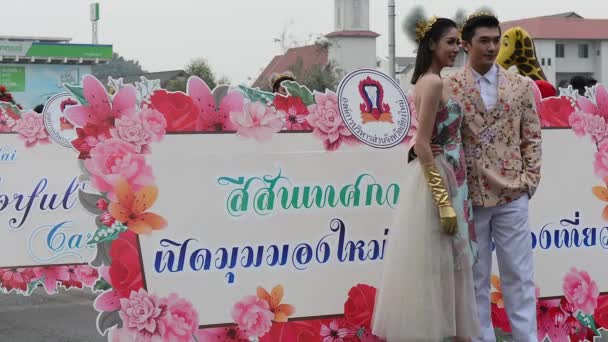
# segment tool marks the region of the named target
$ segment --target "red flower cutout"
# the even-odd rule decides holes
[[[287,96],[288,97],[277,95],[274,99],[273,103],[275,107],[284,118],[285,120],[285,128],[289,131],[293,131],[312,130],[312,128],[305,118],[309,113],[308,108],[299,97]]]
[[[554,97],[546,98],[541,101],[541,105],[539,109],[540,120],[543,127],[570,127],[569,121],[569,117],[575,110],[570,99],[564,96],[562,97]]]
[[[350,289],[347,300],[344,305],[344,313],[346,321],[351,325],[358,328],[363,327],[367,330],[370,330],[371,323],[375,302],[376,288],[363,284],[358,284],[358,285]]]
[[[166,132],[187,131],[195,131],[199,113],[199,109],[195,105],[191,97],[181,92],[175,92],[171,93],[164,90],[157,90],[152,95],[150,99],[152,107],[164,115],[167,122]]]

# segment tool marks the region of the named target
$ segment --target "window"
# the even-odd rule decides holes
[[[556,44],[556,57],[559,58],[563,58],[565,57],[564,44]]]
[[[551,66],[551,58],[548,58],[548,66]]]
[[[579,44],[578,49],[578,57],[581,58],[588,58],[589,56],[589,48],[587,44]]]
[[[544,67],[545,63],[545,58],[542,58],[541,61],[541,65],[543,65]]]

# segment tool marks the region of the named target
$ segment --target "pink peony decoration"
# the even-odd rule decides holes
[[[140,115],[144,131],[145,131],[148,136],[150,141],[154,142],[158,142],[162,140],[166,133],[166,129],[167,125],[166,119],[163,114],[156,110],[148,108],[141,110]]]
[[[144,156],[137,154],[133,145],[118,139],[110,139],[99,144],[91,150],[91,158],[85,161],[85,166],[90,173],[93,186],[99,191],[108,193],[108,198],[113,202],[119,201],[114,193],[115,186],[121,178],[126,180],[133,191],[138,191],[141,187],[153,184],[154,179],[151,168],[147,165]]]
[[[49,137],[44,127],[43,120],[42,116],[34,112],[29,112],[25,114],[18,120],[16,122],[12,128],[13,131],[17,132],[22,139],[26,141],[26,146],[29,147],[33,146],[37,143],[47,144],[50,143]]]
[[[244,105],[243,111],[239,112],[231,112],[230,116],[232,121],[237,127],[237,135],[246,138],[252,138],[260,142],[262,142],[270,140],[273,134],[279,132],[282,128],[282,121],[276,111],[273,107],[268,107],[261,103],[257,102],[249,102]]]
[[[593,315],[596,307],[599,294],[599,290],[596,282],[592,280],[586,271],[579,271],[575,268],[572,268],[568,274],[564,278],[563,289],[565,297],[575,308],[580,310],[589,315]]]
[[[165,312],[161,319],[160,323],[162,327],[164,341],[187,342],[191,341],[192,336],[198,329],[198,315],[191,303],[186,300],[179,297],[175,294],[171,294],[169,297],[161,300],[161,306],[164,308]]]
[[[601,178],[604,179],[608,176],[608,141],[603,141],[605,142],[600,143],[598,152],[595,153],[595,160],[593,163],[595,173]]]
[[[337,150],[343,142],[352,145],[359,143],[345,125],[339,113],[337,96],[334,92],[327,90],[325,94],[321,93],[315,91],[314,95],[316,104],[308,106],[310,114],[306,118],[308,122],[313,128],[313,134],[317,137],[323,140],[326,150],[331,151]]]
[[[272,322],[274,315],[270,310],[268,302],[260,299],[256,296],[247,296],[239,302],[235,304],[231,313],[233,319],[238,325],[240,329],[245,331],[249,337],[261,337],[271,330]]]
[[[571,114],[569,118],[569,123],[572,128],[574,132],[577,136],[584,136],[586,133],[586,123],[589,115],[583,112],[578,111]]]
[[[115,120],[115,129],[112,129],[111,132],[113,137],[124,141],[133,145],[136,153],[141,153],[147,150],[146,145],[150,142],[151,138],[144,128],[144,127],[140,119],[135,115],[126,115],[121,118]]]
[[[144,289],[140,289],[139,292],[132,291],[129,298],[122,298],[120,301],[121,309],[118,313],[124,324],[124,327],[132,331],[136,331],[145,336],[161,336],[160,328],[161,324],[160,322],[163,309],[158,298],[154,295],[148,294]]]

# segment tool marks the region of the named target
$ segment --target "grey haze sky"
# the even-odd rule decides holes
[[[138,59],[147,71],[182,69],[193,57],[204,57],[208,59],[216,75],[229,77],[233,83],[247,82],[248,77],[256,77],[274,55],[281,53],[281,47],[273,41],[287,28],[294,41],[305,41],[309,35],[326,34],[334,30],[334,0],[101,0],[100,43],[114,44],[114,50],[127,58]],[[74,43],[91,43],[91,27],[89,19],[89,0],[2,0],[1,35],[25,35],[71,37]],[[482,6],[488,6],[494,10],[502,21],[574,11],[586,18],[608,18],[608,2],[595,0],[509,0],[497,1],[397,0],[397,56],[411,56],[414,46],[401,31],[401,22],[414,4],[424,4],[427,14],[452,17],[459,7],[470,12]],[[372,30],[381,34],[377,41],[377,55],[388,56],[387,37],[388,24],[386,0],[371,0],[370,24]]]

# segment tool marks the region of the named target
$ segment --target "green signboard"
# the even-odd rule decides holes
[[[25,66],[4,66],[0,65],[0,84],[5,86],[12,92],[25,92]]]
[[[78,58],[108,60],[112,58],[113,49],[111,45],[75,44],[53,43],[41,43],[4,41],[0,41],[0,56],[35,57],[46,58],[50,57],[55,58]]]
[[[112,45],[88,45],[66,44],[46,44],[34,43],[26,54],[27,57],[48,57],[87,58],[112,59]]]

